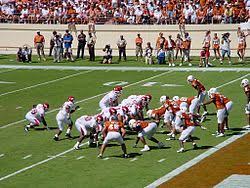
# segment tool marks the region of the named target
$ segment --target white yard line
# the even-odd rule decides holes
[[[85,156],[81,156],[77,158],[75,159],[78,160],[85,158]]]
[[[44,82],[37,84],[33,85],[23,88],[7,92],[3,93],[0,94],[0,97],[3,96],[10,94],[20,92],[18,91],[22,91],[33,88],[44,85],[53,83],[59,81],[74,77],[80,75],[85,74],[93,71],[91,70],[88,71],[77,73],[63,77],[56,79],[45,82]]]
[[[223,84],[217,87],[218,88],[222,88],[223,87],[231,84],[244,78],[250,75],[250,73],[247,74],[243,76],[233,80],[229,82]],[[240,84],[239,85],[240,87]]]
[[[138,160],[138,158],[134,158],[130,160],[130,162],[134,162],[134,161]]]
[[[137,70],[144,71],[170,71],[168,70],[177,71],[196,71],[194,72],[208,71],[217,72],[222,71],[226,72],[227,71],[231,71],[233,72],[238,71],[249,72],[250,68],[246,68],[226,67],[212,67],[208,68],[190,67],[168,67],[164,66],[160,67],[135,67],[115,66],[44,66],[38,65],[40,66],[24,65],[0,65],[0,69],[36,69],[59,70],[103,70],[107,72],[112,70],[119,71],[139,71]]]
[[[0,158],[4,156],[4,154],[0,154]]]
[[[136,82],[125,86],[123,88],[131,87],[132,86],[138,84],[142,82],[146,82],[145,81],[159,77],[172,72],[174,71],[169,71],[167,72],[166,72],[150,77]],[[108,93],[109,92],[103,92],[105,93],[101,93],[97,95],[84,99],[77,101],[76,104],[82,103],[96,98],[104,95]],[[14,122],[1,126],[0,125],[0,129],[3,129],[11,126],[17,124],[27,121],[24,119]],[[48,112],[46,113],[49,114],[59,110],[59,108],[58,108],[51,110]]]
[[[22,159],[26,160],[25,159],[32,157],[31,153],[30,155],[28,155],[22,158]]]
[[[165,158],[158,160],[159,164],[160,163],[166,160]]]

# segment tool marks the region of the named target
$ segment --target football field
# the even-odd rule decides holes
[[[118,70],[97,70],[93,69],[85,70],[64,70],[36,69],[32,70],[26,69],[0,69],[0,168],[0,187],[68,187],[144,187],[199,155],[234,135],[241,134],[240,128],[246,125],[244,110],[246,98],[240,84],[243,78],[250,78],[250,73],[246,71],[239,71],[236,67],[234,71],[223,71],[215,69],[211,71],[192,71],[192,69],[185,71],[172,70],[164,71],[147,71],[139,69],[129,70],[121,68]],[[179,148],[178,140],[166,141],[166,129],[159,127],[155,137],[166,144],[164,148],[158,149],[156,145],[148,140],[151,151],[144,153],[140,152],[143,146],[141,142],[136,149],[132,147],[136,138],[135,134],[127,134],[125,141],[130,158],[126,159],[121,158],[122,152],[120,146],[115,143],[108,147],[102,160],[97,157],[100,148],[89,148],[87,143],[88,139],[84,139],[82,149],[76,151],[72,149],[79,135],[74,126],[72,134],[74,139],[67,139],[62,133],[60,141],[56,142],[53,138],[57,126],[55,117],[60,107],[67,99],[68,95],[73,95],[80,107],[72,116],[74,120],[83,115],[94,115],[100,112],[98,104],[101,98],[116,85],[123,85],[122,99],[134,94],[151,94],[153,98],[150,104],[150,108],[160,107],[159,100],[160,96],[165,95],[172,97],[176,95],[183,97],[196,95],[196,91],[187,83],[186,78],[191,74],[203,82],[207,90],[212,87],[217,87],[220,92],[232,100],[234,104],[229,119],[231,130],[226,131],[226,137],[218,138],[212,135],[217,129],[217,120],[216,115],[211,115],[203,124],[208,130],[196,129],[194,135],[199,148],[193,151],[191,142],[186,144],[187,151],[183,153],[176,152]],[[41,128],[33,129],[27,133],[23,129],[27,123],[24,119],[25,114],[29,111],[33,104],[43,103],[48,101],[50,108],[45,117],[50,128],[49,132]],[[217,112],[212,103],[208,108],[211,113]]]

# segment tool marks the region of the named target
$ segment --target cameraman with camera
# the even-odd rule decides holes
[[[103,57],[102,63],[105,64],[107,63],[110,64],[112,63],[112,50],[110,46],[110,44],[107,44],[103,50],[103,51],[105,54]]]
[[[220,60],[220,63],[223,64],[223,61],[226,54],[227,54],[228,60],[229,60],[229,64],[233,63],[231,61],[231,51],[230,46],[231,40],[229,39],[230,33],[227,32],[227,33],[222,34],[221,47],[221,52],[222,56]]]

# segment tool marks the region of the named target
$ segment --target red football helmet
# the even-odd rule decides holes
[[[128,107],[124,106],[122,106],[122,109],[125,114],[127,114],[129,111]]]
[[[103,118],[100,114],[96,116],[96,121],[98,122],[102,122],[103,120]]]
[[[152,98],[152,95],[148,94],[144,95],[147,97],[150,102]]]
[[[110,108],[109,110],[110,114],[117,114],[117,110],[114,108]]]
[[[46,101],[43,105],[44,109],[47,109],[45,110],[49,109],[49,105]]]
[[[74,102],[75,98],[74,96],[69,96],[68,99],[68,101]]]
[[[115,87],[114,87],[113,91],[116,93],[122,93],[123,88],[121,86],[117,86]]]

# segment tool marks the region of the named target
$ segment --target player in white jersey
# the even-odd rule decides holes
[[[68,98],[68,102],[67,100],[60,109],[57,115],[56,116],[56,120],[58,125],[58,129],[57,132],[54,137],[54,140],[57,141],[59,140],[59,136],[62,132],[65,124],[69,125],[68,126],[65,136],[70,137],[71,137],[71,134],[70,134],[73,124],[73,122],[71,118],[71,114],[75,112],[79,107],[80,106],[75,106],[74,102],[75,98],[73,96],[69,96]]]
[[[42,121],[43,124],[45,129],[46,127],[48,131],[49,129],[47,123],[45,119],[45,112],[48,111],[49,107],[49,105],[48,103],[44,103],[44,104],[33,105],[33,108],[25,115],[25,119],[29,121],[29,124],[25,126],[24,130],[27,132],[29,131],[29,128],[33,128],[35,126],[39,126]]]
[[[101,109],[102,110],[108,107],[111,107],[118,106],[118,98],[121,96],[122,92],[122,87],[120,86],[116,86],[115,88],[103,97],[99,103],[99,106]]]
[[[76,129],[80,132],[80,136],[77,142],[74,146],[74,149],[78,150],[79,148],[80,150],[80,145],[83,139],[87,136],[91,134],[95,136],[94,138],[98,143],[98,133],[102,130],[103,118],[101,115],[94,116],[90,116],[84,115],[77,119],[75,123]]]

